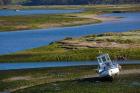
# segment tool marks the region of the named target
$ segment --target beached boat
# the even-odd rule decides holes
[[[121,67],[118,63],[112,62],[108,54],[102,54],[97,57],[98,63],[99,64],[98,69],[99,77],[114,77],[114,76],[119,74]]]

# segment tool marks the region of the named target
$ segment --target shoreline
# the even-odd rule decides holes
[[[103,21],[99,19],[101,18],[96,19],[90,18],[87,17],[87,18],[75,16],[75,15],[74,13],[74,17],[69,17],[72,15],[70,14],[59,14],[58,17],[60,16],[64,16],[65,18],[64,20],[62,17],[62,21],[57,22],[53,23],[55,22],[46,23],[45,22],[40,24],[41,23],[34,23],[36,24],[32,23],[34,24],[21,25],[5,27],[0,28],[0,29],[0,32],[12,32],[19,31],[30,30],[45,29],[53,28],[62,27],[67,27],[80,26],[84,25],[93,24],[101,23]],[[46,18],[45,17],[45,15],[41,15],[36,15],[37,18],[42,17]],[[22,16],[20,16],[19,17],[21,19],[23,18],[24,20],[24,17]],[[29,18],[33,16],[33,15],[29,16],[26,17],[30,17]],[[12,16],[16,18],[17,17],[19,16],[15,16],[14,16]],[[53,15],[54,17],[56,16],[57,18],[57,15]],[[74,21],[69,20],[70,18]],[[46,15],[47,16],[49,17],[49,15]],[[7,18],[8,20],[8,17],[4,17]],[[1,30],[1,29],[5,29],[3,30]],[[47,22],[47,20],[45,21]],[[68,23],[67,21],[68,19]]]
[[[140,9],[138,5],[131,5],[133,6],[125,5],[117,5],[119,6],[111,5],[99,5],[95,6],[72,6],[69,8],[66,8],[66,6],[60,6],[46,7],[44,5],[43,8],[41,8],[42,6],[38,6],[39,9],[47,9],[65,9],[72,9],[70,8],[78,9],[84,8],[86,10],[80,13],[63,14],[55,15],[57,16],[53,15],[48,16],[49,15],[45,15],[39,14],[41,15],[36,15],[36,17],[32,15],[28,16],[27,18],[23,16],[4,17],[0,17],[0,20],[4,21],[0,24],[0,32],[8,32],[12,31],[13,32],[19,30],[17,31],[27,30],[38,29],[42,29],[46,28],[46,29],[54,27],[62,27],[77,26],[89,24],[93,24],[108,21],[113,21],[119,19],[119,17],[108,17],[98,16],[101,14],[109,13],[113,13],[117,11],[118,12],[122,13],[123,12],[133,12],[140,11]],[[53,17],[50,21],[50,16],[59,17],[59,15],[63,16],[64,18],[54,20],[54,18]],[[48,23],[48,18],[44,16],[47,16],[49,17],[49,21]],[[14,21],[11,19],[16,19],[17,21],[14,20]],[[19,26],[19,24],[21,21],[22,23]],[[30,19],[31,20],[26,20],[26,19]],[[29,8],[28,6],[25,8]],[[40,20],[38,19],[43,18]],[[68,19],[72,18],[71,19],[71,20]],[[5,20],[2,19],[4,18]],[[36,7],[35,9],[37,9]],[[110,7],[107,7],[108,6]],[[22,20],[23,19],[25,20]],[[52,20],[54,21],[51,21]],[[56,21],[57,20],[59,21]],[[23,24],[25,25],[22,25]]]
[[[125,57],[128,60],[136,60],[140,59],[140,54],[139,56],[140,50],[140,43],[139,45],[140,39],[140,30],[136,30],[136,31],[123,32],[119,33],[107,33],[96,35],[90,35],[77,38],[66,38],[60,41],[54,42],[47,46],[43,46],[38,48],[35,48],[23,51],[17,52],[12,54],[4,55],[0,55],[0,62],[4,63],[7,62],[44,62],[51,61],[49,62],[58,61],[56,62],[65,61],[90,61],[95,60],[97,55],[99,55],[99,50],[103,52],[101,53],[108,53],[111,57],[112,60],[117,59]]]
[[[88,15],[83,15],[79,14],[74,16],[77,16],[75,17],[86,19],[88,20],[91,19],[90,21],[85,21],[81,22],[83,21],[79,22],[66,23],[54,24],[42,24],[38,25],[38,28],[25,29],[23,29],[27,27],[25,26],[17,26],[18,29],[16,30],[2,31],[0,31],[0,33],[3,32],[16,32],[25,31],[28,30],[26,31],[31,30],[44,29],[48,30],[46,29],[57,28],[61,27],[59,28],[68,27],[80,26],[85,25],[96,24],[106,22],[108,22],[120,20],[122,19],[120,17],[116,17],[106,16],[108,17],[100,16],[103,14],[94,14],[90,15],[92,14]],[[22,30],[17,30],[20,28]]]

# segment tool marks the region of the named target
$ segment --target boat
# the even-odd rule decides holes
[[[99,73],[99,77],[113,77],[114,79],[114,76],[119,75],[119,74],[121,67],[118,63],[114,62],[112,62],[109,56],[109,54],[102,54],[97,57],[98,65],[99,65],[98,68],[97,72]]]

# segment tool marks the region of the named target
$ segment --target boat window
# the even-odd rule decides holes
[[[106,58],[104,57],[102,57],[103,62],[106,62]]]
[[[110,61],[110,59],[111,58],[107,57],[107,60]]]

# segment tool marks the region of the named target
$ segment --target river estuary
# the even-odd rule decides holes
[[[67,27],[63,27],[44,29],[26,30],[11,32],[0,32],[0,54],[7,54],[23,50],[34,48],[42,46],[47,45],[52,42],[54,42],[63,39],[67,37],[78,37],[87,35],[92,34],[98,34],[106,32],[122,32],[127,31],[140,29],[140,14],[139,12],[136,12],[132,13],[115,13],[100,15],[103,16],[110,16],[121,17],[123,18],[114,21],[110,21],[96,24],[92,24],[79,26]],[[98,63],[96,62],[61,62],[56,64],[56,62],[48,62],[44,63],[40,62],[41,63],[0,63],[0,70],[17,69],[31,68],[50,67],[72,66],[85,65],[95,65]],[[45,14],[45,11],[47,12],[46,14],[53,14],[58,12],[59,11],[61,13],[66,13],[79,12],[78,10],[74,11],[75,10],[63,11],[57,10],[53,11],[47,10],[49,11],[44,10],[37,10],[32,12],[29,10],[24,12],[27,13],[36,14],[36,12],[41,11],[39,12]],[[138,61],[133,61],[135,62],[127,62],[130,63],[138,64]],[[10,11],[9,13],[9,16],[13,16]],[[5,15],[0,14],[0,16],[4,16]],[[18,14],[21,15],[23,14]]]

